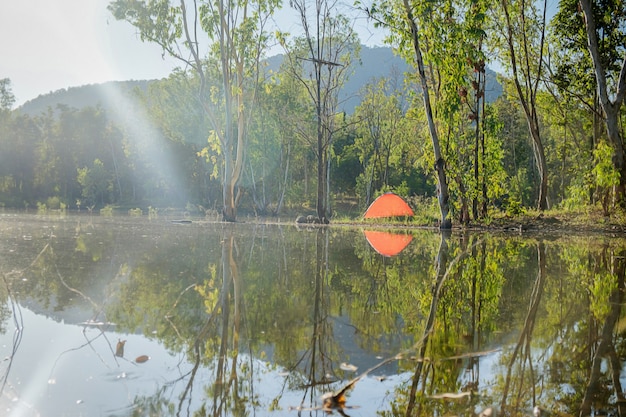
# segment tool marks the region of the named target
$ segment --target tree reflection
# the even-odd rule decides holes
[[[191,395],[198,370],[203,362],[214,362],[214,380],[212,385],[208,390],[212,398],[210,405],[202,405],[202,415],[220,416],[225,415],[239,415],[244,407],[241,403],[240,392],[243,381],[239,380],[238,369],[239,365],[239,343],[242,318],[241,314],[242,304],[241,289],[242,285],[237,260],[237,248],[233,226],[226,224],[222,230],[221,275],[221,289],[213,288],[212,294],[206,298],[205,303],[209,314],[193,343],[194,365],[189,375],[189,379],[179,401],[177,416],[189,411],[184,405],[190,405],[192,400]],[[209,289],[214,285],[210,282]],[[217,344],[217,351],[214,350]]]
[[[294,371],[301,367],[306,378],[302,386],[301,406],[310,405],[315,405],[317,399],[322,392],[326,391],[333,380],[333,365],[334,361],[332,349],[333,342],[332,324],[328,322],[329,314],[329,295],[327,285],[328,281],[329,243],[329,233],[327,228],[315,228],[315,253],[311,255],[315,262],[313,281],[313,292],[310,296],[312,300],[311,319],[311,331],[306,348],[300,355],[292,369]]]
[[[420,342],[420,346],[417,348],[418,356],[417,354],[418,361],[413,375],[406,412],[407,417],[411,416],[415,414],[417,388],[423,375],[423,367],[424,361],[421,359],[426,357],[426,353],[431,334],[434,328],[435,319],[440,298],[441,290],[447,276],[447,269],[448,247],[447,240],[450,236],[446,232],[442,231],[440,244],[436,262],[436,282],[434,287],[430,309],[423,335]],[[421,414],[421,411],[418,407],[417,414]],[[425,387],[424,382],[421,386]]]
[[[615,397],[618,415],[623,416],[626,411],[626,400],[622,389],[621,378],[622,365],[615,347],[615,329],[619,318],[624,297],[624,274],[626,270],[624,256],[626,251],[622,250],[619,254],[611,257],[611,273],[615,278],[616,283],[609,297],[609,311],[602,326],[599,337],[592,345],[595,349],[590,367],[588,383],[584,392],[579,415],[583,417],[591,415],[594,401],[599,401],[608,403],[609,399],[598,395],[598,393],[607,392],[607,387],[601,387],[601,381],[602,374],[601,367],[604,360],[608,359],[610,371],[610,379]]]
[[[510,408],[513,410],[519,410],[528,400],[528,395],[531,398],[533,407],[537,405],[537,395],[535,390],[537,381],[533,359],[531,341],[541,300],[543,293],[543,288],[546,277],[545,244],[540,240],[537,244],[537,252],[538,268],[536,280],[533,286],[529,303],[529,309],[517,342],[513,349],[507,368],[502,395],[501,406],[502,410],[506,410]],[[514,389],[513,398],[513,404],[509,405],[509,392]],[[513,369],[517,363],[517,373],[514,381],[512,381]]]
[[[329,390],[338,395],[344,386],[353,388],[350,396],[331,404],[333,411],[351,414],[349,407],[374,407],[383,416],[430,415],[471,415],[491,407],[509,416],[529,415],[536,405],[555,415],[596,415],[601,411],[624,413],[622,365],[626,348],[622,310],[625,287],[625,239],[572,236],[497,236],[467,233],[439,234],[416,230],[411,244],[398,257],[386,258],[373,251],[358,230],[321,227],[298,230],[288,225],[212,224],[193,227],[149,224],[135,230],[130,223],[117,228],[101,223],[72,225],[69,221],[56,226],[54,239],[37,227],[23,232],[3,254],[1,295],[7,300],[0,308],[1,331],[10,332],[10,318],[19,319],[21,306],[83,331],[88,341],[73,339],[72,352],[80,349],[109,374],[130,369],[139,373],[158,367],[156,359],[138,366],[122,356],[145,352],[141,344],[159,345],[168,356],[168,365],[156,370],[160,381],[152,392],[130,389],[134,401],[118,408],[123,415],[247,415],[269,410],[279,416],[323,413],[320,396]],[[391,393],[378,403],[369,402],[368,394],[377,390]],[[111,326],[86,327],[88,317]],[[355,378],[350,365],[357,365],[361,374]],[[129,378],[120,381],[130,387],[138,382]],[[116,342],[124,340],[129,342],[118,349]]]

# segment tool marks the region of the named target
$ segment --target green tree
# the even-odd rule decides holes
[[[540,84],[543,79],[545,70],[544,65],[545,50],[547,1],[538,4],[531,2],[502,0],[494,10],[495,36],[491,38],[496,49],[503,58],[503,62],[509,69],[517,97],[523,109],[526,119],[531,140],[534,157],[539,178],[539,189],[537,203],[537,209],[542,210],[549,208],[548,193],[548,169],[542,137],[540,128],[537,99]]]
[[[492,110],[495,120],[501,125],[501,129],[495,134],[497,139],[502,143],[502,165],[508,176],[508,190],[501,202],[501,207],[514,213],[523,207],[531,206],[535,202],[532,186],[534,178],[533,159],[531,151],[527,145],[527,126],[522,110],[511,101],[515,99],[506,95],[497,99],[492,106]]]
[[[378,191],[389,186],[391,157],[393,149],[398,149],[403,133],[401,127],[404,117],[397,92],[389,92],[387,80],[381,79],[364,87],[364,96],[362,102],[355,110],[355,117],[358,121],[357,136],[355,144],[362,167],[360,183],[364,189],[360,190],[363,194],[363,201],[365,206],[369,205]]]
[[[626,95],[626,59],[624,55],[626,36],[626,30],[624,24],[626,20],[626,12],[621,1],[598,2],[589,0],[580,0],[580,6],[582,11],[587,39],[587,45],[596,79],[599,101],[605,117],[606,130],[609,140],[615,149],[614,158],[615,169],[620,173],[620,179],[617,191],[617,198],[622,206],[626,206],[626,152],[623,141],[623,134],[620,127],[620,111]]]
[[[250,139],[245,177],[242,182],[249,192],[251,199],[250,203],[257,215],[278,215],[286,204],[294,204],[305,205],[309,199],[306,181],[309,176],[307,171],[309,167],[305,146],[297,146],[302,143],[300,134],[307,131],[302,120],[307,115],[313,117],[313,111],[302,85],[289,75],[288,71],[279,70],[275,72],[268,72],[258,94],[258,106],[249,128]],[[283,62],[283,68],[287,65]]]
[[[221,197],[220,188],[219,162],[215,156],[202,151],[207,142],[207,133],[212,128],[205,113],[196,101],[188,99],[196,94],[199,82],[196,74],[176,70],[167,78],[151,83],[146,91],[138,92],[153,125],[158,128],[159,134],[163,139],[163,156],[167,156],[174,169],[173,174],[164,176],[163,181],[176,183],[169,187],[176,190],[176,201],[184,203],[186,198],[190,203],[214,207]],[[150,153],[146,150],[138,152],[138,158]],[[142,146],[150,146],[147,140]],[[178,179],[170,178],[177,175]]]
[[[142,40],[155,43],[162,47],[164,52],[178,59],[195,72],[199,80],[197,97],[213,128],[210,136],[218,150],[222,183],[223,219],[227,221],[235,221],[237,216],[237,187],[242,174],[247,143],[247,125],[253,110],[259,73],[259,61],[269,39],[264,26],[278,4],[278,0],[252,1],[217,0],[213,1],[194,1],[189,13],[187,1],[181,0],[176,6],[167,0],[149,1],[117,0],[110,3],[109,9],[117,19],[128,21],[140,31]],[[207,56],[202,55],[208,42],[210,47]]]
[[[433,148],[433,153],[435,162],[434,166],[437,177],[438,190],[437,190],[441,219],[440,227],[443,229],[450,229],[452,225],[450,218],[450,206],[448,186],[448,181],[446,173],[445,161],[441,149],[440,141],[431,102],[431,91],[426,74],[426,65],[424,59],[423,46],[423,33],[420,35],[420,28],[429,17],[428,10],[423,10],[421,14],[419,9],[414,7],[408,0],[403,0],[400,13],[402,22],[407,26],[402,32],[395,34],[401,37],[401,42],[405,44],[405,48],[412,47],[414,55],[414,64],[418,71],[422,97],[430,136]]]
[[[96,205],[103,205],[105,202],[105,196],[111,185],[111,182],[107,172],[103,164],[99,159],[95,159],[91,167],[78,168],[77,180],[82,188],[81,194],[84,199],[87,206]]]
[[[432,162],[437,180],[437,194],[441,216],[440,227],[446,229],[451,227],[451,208],[448,167],[447,142],[455,136],[460,122],[458,118],[461,108],[460,87],[467,89],[466,77],[469,69],[485,61],[480,46],[484,35],[483,22],[485,17],[484,6],[481,2],[457,2],[449,1],[438,3],[405,0],[401,2],[391,1],[377,1],[365,9],[368,15],[376,20],[377,24],[387,27],[391,33],[389,40],[396,46],[408,62],[412,63],[416,70],[419,96],[423,104],[423,112],[432,148]]]
[[[353,170],[356,180],[356,190],[360,201],[366,208],[378,194],[391,191],[410,197],[414,195],[433,195],[434,189],[429,182],[428,173],[431,163],[424,162],[422,144],[415,140],[414,133],[418,128],[419,123],[406,114],[408,106],[406,92],[398,89],[394,80],[382,78],[371,82],[362,89],[362,101],[356,108],[352,117],[354,125],[354,143],[348,150],[358,156],[359,170]]]
[[[304,34],[289,45],[285,40],[285,34],[281,34],[281,43],[288,51],[287,56],[291,73],[305,88],[315,108],[315,134],[307,134],[309,145],[314,151],[317,164],[317,191],[316,210],[319,221],[327,224],[331,216],[330,197],[330,169],[332,145],[336,131],[342,127],[336,124],[341,118],[337,115],[340,91],[350,74],[354,60],[358,56],[360,47],[357,35],[347,17],[337,12],[338,3],[328,0],[294,0],[289,3],[296,10]]]
[[[16,99],[12,91],[11,82],[10,78],[0,79],[0,112],[10,111],[15,103]]]
[[[15,185],[12,169],[14,167],[12,161],[16,161],[16,138],[12,140],[11,136],[15,134],[13,130],[13,121],[11,115],[11,108],[15,102],[15,98],[12,93],[10,78],[0,79],[0,144],[2,144],[2,152],[0,152],[0,197],[0,203],[5,203],[8,198],[8,194],[14,191]]]
[[[37,159],[36,151],[40,138],[40,133],[35,121],[27,115],[12,115],[0,119],[0,145],[2,149],[0,153],[0,204],[12,207],[23,207],[33,202],[35,198],[34,184],[35,180],[35,170]]]

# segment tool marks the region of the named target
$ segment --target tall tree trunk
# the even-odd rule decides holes
[[[439,206],[441,216],[440,229],[452,229],[452,223],[449,217],[450,213],[448,185],[446,175],[445,161],[442,155],[437,131],[434,120],[430,98],[428,84],[425,72],[425,68],[420,45],[418,28],[413,15],[411,7],[408,0],[403,0],[404,7],[407,21],[410,25],[411,37],[416,57],[416,62],[420,79],[425,110],[434,153],[435,161],[434,168],[437,175],[438,184],[437,189]]]
[[[502,0],[501,5],[506,21],[506,40],[509,51],[514,83],[527,120],[536,166],[540,180],[537,204],[538,210],[544,210],[548,208],[548,200],[547,196],[548,186],[547,166],[544,149],[540,133],[537,112],[536,96],[543,65],[543,51],[544,47],[547,0],[543,1],[543,18],[541,24],[539,55],[536,64],[536,74],[532,77],[530,64],[531,58],[529,50],[530,44],[526,37],[525,30],[521,31],[523,51],[520,58],[523,62],[524,70],[519,69],[517,61],[517,53],[514,42],[515,37],[513,24],[510,17],[508,0]],[[523,8],[521,12],[522,29],[525,29],[527,17]],[[521,72],[525,86],[524,88],[518,76]]]
[[[223,190],[223,206],[222,217],[223,221],[230,222],[235,222],[237,217],[236,199],[235,194],[235,189],[234,185],[232,181],[226,182],[225,180]]]
[[[476,190],[478,189],[479,185],[479,154],[480,132],[480,122],[481,114],[479,108],[479,100],[477,97],[475,105],[475,114],[476,116],[475,121],[476,125],[475,128],[475,132],[474,151],[473,149],[474,157],[474,178]],[[472,214],[474,219],[477,220],[479,219],[478,206],[478,193],[474,193],[472,200]]]
[[[320,78],[318,77],[317,97],[318,97],[317,115],[318,119],[317,124],[317,192],[316,211],[318,218],[322,223],[326,223],[326,167],[327,165],[325,160],[326,154],[321,117],[322,117],[320,97]]]
[[[592,9],[592,4],[591,0],[580,0],[580,5],[583,12],[589,50],[593,64],[596,78],[600,104],[604,112],[607,134],[610,141],[614,148],[614,156],[613,161],[615,169],[620,173],[620,180],[616,192],[616,196],[618,203],[622,206],[626,206],[626,200],[625,196],[626,188],[626,168],[625,163],[626,157],[624,148],[622,135],[619,126],[619,115],[626,93],[626,58],[623,60],[617,84],[617,91],[613,94],[609,94],[606,76],[606,71],[600,55],[596,25]],[[610,96],[615,96],[612,102]]]
[[[533,147],[533,151],[540,180],[539,185],[537,207],[538,210],[545,210],[549,208],[548,193],[548,171],[544,148],[540,134],[538,121],[535,116],[532,123],[529,119],[529,130],[530,128]]]
[[[485,124],[485,120],[486,114],[485,109],[486,97],[485,99],[486,80],[486,76],[484,68],[484,62],[482,62],[480,67],[481,71],[478,73],[482,75],[482,84],[479,83],[481,95],[481,112],[482,116],[480,120],[481,125],[480,134],[482,178],[481,180],[482,198],[481,216],[484,218],[487,217],[488,211],[487,177],[487,168],[485,146],[485,133],[486,129]]]

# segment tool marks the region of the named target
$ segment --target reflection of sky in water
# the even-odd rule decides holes
[[[168,378],[177,378],[173,365],[179,362],[156,343],[134,335],[122,336],[127,340],[125,357],[132,358],[147,353],[152,360],[139,365],[125,359],[114,357],[113,353],[118,339],[115,333],[107,332],[105,338],[98,329],[59,323],[21,308],[24,324],[23,336],[10,370],[8,382],[2,397],[2,409],[6,410],[10,408],[15,412],[8,415],[21,415],[18,410],[29,410],[24,416],[39,413],[43,416],[73,415],[84,413],[88,415],[105,415],[130,404],[136,395],[152,395]],[[13,328],[9,328],[6,334],[0,336],[1,355],[8,358],[12,349]]]
[[[97,328],[64,324],[36,314],[25,308],[21,308],[24,328],[21,341],[10,368],[8,382],[0,399],[0,410],[9,417],[39,415],[43,416],[80,415],[130,415],[136,397],[151,397],[157,395],[176,406],[190,376],[180,378],[191,370],[192,364],[186,362],[182,355],[169,354],[161,344],[138,335],[119,335],[109,330],[103,335]],[[273,398],[279,398],[279,409],[271,415],[292,415],[297,412],[289,408],[301,405],[303,391],[289,391],[286,379],[290,377],[281,369],[256,359],[250,364],[254,371],[254,392],[259,401],[258,411],[267,411]],[[383,379],[372,377],[363,378],[350,395],[349,404],[360,407],[349,412],[351,416],[370,415],[373,406],[376,410],[388,409],[389,395],[394,386],[410,379],[410,373]],[[183,407],[193,413],[205,402],[211,402],[205,391],[214,377],[213,370],[201,367],[194,383],[194,390]],[[5,334],[0,335],[0,355],[5,359],[2,365],[2,374],[6,372],[13,345],[14,326],[12,320]],[[115,345],[120,338],[126,341],[124,358],[114,357]],[[138,365],[132,361],[140,355],[149,355],[151,360]],[[249,356],[240,354],[239,363],[249,363]],[[340,382],[332,388],[340,387]]]

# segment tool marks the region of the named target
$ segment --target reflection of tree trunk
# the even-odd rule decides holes
[[[602,328],[599,343],[594,355],[590,372],[589,381],[585,391],[580,411],[580,417],[591,415],[591,407],[595,392],[597,394],[598,383],[601,376],[601,365],[604,357],[608,356],[611,367],[611,372],[614,390],[618,400],[619,415],[624,415],[624,396],[620,381],[621,364],[616,352],[613,340],[613,332],[620,315],[624,291],[624,275],[626,267],[623,256],[613,258],[614,265],[613,274],[617,279],[617,286],[610,296],[609,301],[611,308]]]
[[[235,245],[234,232],[232,227],[227,227],[226,234],[222,246],[222,261],[223,283],[222,291],[224,295],[222,299],[222,327],[214,394],[213,409],[213,415],[217,416],[222,414],[224,404],[228,403],[228,394],[230,389],[237,380],[237,366],[239,347],[239,333],[240,317],[239,313],[240,281],[238,274],[238,267],[234,257]],[[229,353],[229,333],[232,324],[232,345]],[[231,360],[231,373],[227,375],[228,360]],[[231,313],[231,300],[233,305],[233,324],[230,323]],[[236,396],[236,383],[233,396]],[[231,299],[231,287],[233,290]],[[232,398],[235,403],[236,398]]]
[[[525,365],[527,360],[530,369],[531,379],[530,383],[532,388],[533,398],[533,404],[536,403],[534,388],[535,386],[533,377],[534,373],[531,354],[531,341],[535,323],[536,316],[543,292],[546,271],[545,247],[543,242],[539,242],[537,246],[538,268],[537,277],[532,291],[528,313],[521,333],[517,344],[512,354],[507,370],[503,391],[501,407],[505,411],[508,394],[511,384],[512,370],[520,351],[523,356],[522,360],[523,362],[520,372],[523,373],[525,369]],[[524,387],[520,386],[518,388],[521,392]],[[524,378],[519,378],[519,381],[524,381]]]
[[[323,333],[322,300],[323,284],[323,250],[322,231],[318,230],[316,237],[316,264],[315,277],[314,300],[313,323],[313,332],[311,344],[311,357],[309,379],[311,386],[315,386],[317,382],[317,374],[316,376],[317,364],[316,356],[318,352],[322,358],[323,354],[323,345],[321,341]],[[313,389],[310,394],[313,395]],[[322,369],[324,367],[322,361]]]
[[[485,279],[484,273],[486,266],[486,245],[483,241],[479,251],[476,245],[472,251],[471,259],[480,259],[475,272],[472,276],[471,283],[471,323],[469,344],[474,352],[480,351],[480,329],[482,306],[482,292],[483,286],[481,286]],[[477,387],[479,376],[479,361],[475,358],[470,358],[470,368],[472,371],[472,384]]]
[[[447,241],[448,233],[442,231],[440,245],[437,257],[436,268],[437,282],[433,292],[433,297],[429,314],[418,354],[418,358],[424,358],[430,334],[433,328],[441,289],[446,277],[446,269],[448,250]],[[423,368],[424,361],[419,360],[414,373],[405,416],[409,417],[416,414],[419,415],[422,413],[414,413],[416,395]]]
[[[332,336],[327,325],[326,319],[328,306],[325,302],[325,281],[327,274],[328,250],[328,230],[325,228],[318,228],[316,235],[316,247],[315,256],[316,262],[314,282],[313,307],[313,315],[312,319],[313,329],[309,348],[298,361],[299,364],[304,362],[308,379],[302,399],[303,405],[307,399],[312,404],[317,396],[316,387],[320,385],[328,385],[330,381],[325,377],[330,369],[328,365],[330,360],[325,342]],[[307,355],[309,359],[307,364],[306,360]]]
[[[227,382],[225,377],[226,371],[226,361],[228,350],[228,342],[230,311],[230,292],[231,268],[230,259],[232,256],[232,248],[233,238],[232,233],[225,238],[222,244],[222,269],[223,275],[221,315],[222,325],[217,366],[217,371],[213,396],[213,415],[220,415],[224,398],[224,394],[227,390],[226,386]]]
[[[213,401],[211,415],[216,416],[222,415],[224,405],[229,403],[228,394],[234,382],[235,389],[232,402],[237,403],[236,381],[238,377],[236,372],[237,366],[239,347],[240,310],[241,284],[238,272],[238,267],[235,256],[236,246],[233,227],[226,226],[222,247],[222,286],[219,298],[202,329],[199,332],[194,344],[195,363],[190,373],[190,378],[179,402],[179,409],[176,415],[184,415],[183,404],[192,400],[187,398],[191,392],[197,372],[201,365],[203,347],[213,328],[218,326],[218,320],[221,320],[220,346],[216,367],[216,375],[213,392]],[[229,333],[232,325],[232,347],[229,348]],[[227,374],[228,360],[232,360],[230,374]],[[231,302],[234,306],[233,322],[231,324]]]

